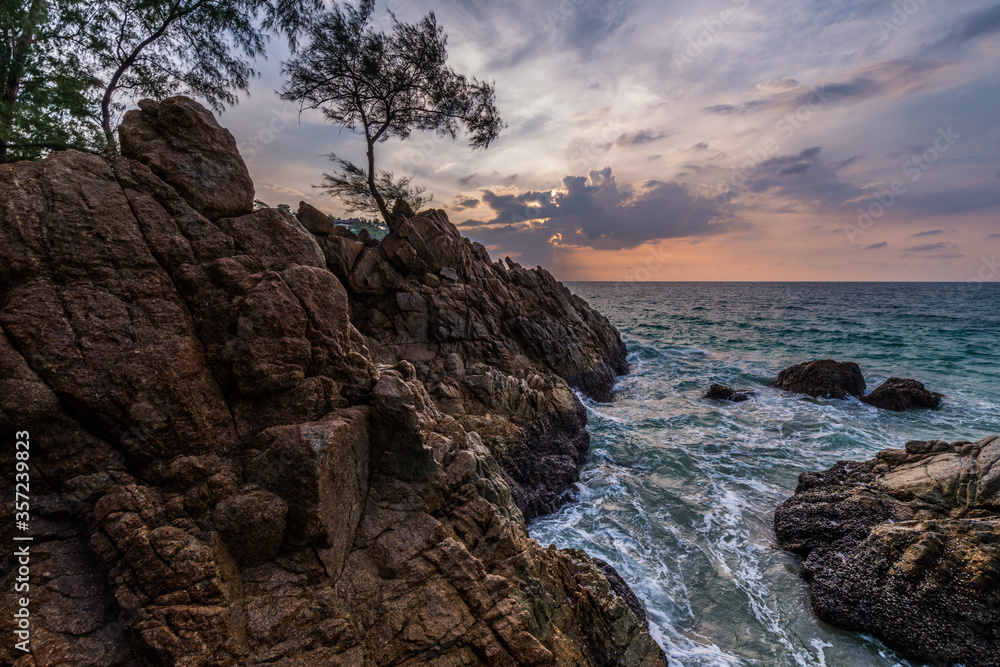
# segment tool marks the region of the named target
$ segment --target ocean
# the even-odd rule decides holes
[[[618,381],[615,401],[603,405],[586,399],[592,445],[573,503],[530,524],[530,534],[543,545],[579,548],[614,565],[646,606],[653,635],[676,666],[736,666],[917,667],[868,636],[839,630],[817,620],[810,610],[808,585],[798,578],[799,559],[776,548],[771,519],[776,506],[793,493],[799,473],[829,468],[840,459],[863,460],[913,439],[974,440],[1000,433],[1000,284],[856,283],[569,283],[570,288],[619,328],[628,346],[632,371]],[[795,363],[824,358],[858,362],[871,390],[890,376],[912,377],[946,396],[940,411],[883,412],[854,400],[804,399],[771,386],[779,371]],[[756,391],[756,398],[738,405],[701,399],[712,382]]]

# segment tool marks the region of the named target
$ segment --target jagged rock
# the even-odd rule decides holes
[[[864,395],[866,384],[859,366],[852,362],[839,362],[831,360],[822,360],[803,363],[781,371],[777,377],[776,386],[787,391],[804,394],[814,397],[845,399],[849,395],[860,397]]]
[[[918,407],[935,409],[939,407],[943,396],[939,393],[928,391],[920,381],[892,377],[887,380],[868,395],[861,398],[862,401],[877,408],[901,412],[905,411],[910,407]]]
[[[333,220],[327,215],[323,213],[318,209],[303,201],[300,201],[296,216],[299,222],[311,233],[318,236],[329,236],[333,234],[336,226]]]
[[[747,401],[754,392],[750,391],[737,391],[725,386],[716,384],[712,384],[709,390],[703,398],[715,400],[725,400],[733,402],[742,402]]]
[[[145,164],[196,210],[209,219],[244,215],[253,211],[254,187],[245,164],[237,149],[236,141],[230,132],[220,126],[212,114],[192,99],[181,95],[160,101],[141,100],[137,103],[140,109],[127,112],[118,130],[122,155]]]
[[[628,370],[624,345],[616,329],[541,268],[527,271],[514,263],[492,263],[485,248],[462,237],[441,211],[427,211],[399,222],[378,245],[368,246],[338,239],[321,242],[330,270],[342,278],[352,297],[352,319],[379,360],[391,363],[403,358],[418,363],[420,379],[430,388],[439,408],[482,436],[485,444],[499,461],[519,507],[529,518],[550,510],[566,499],[565,491],[577,478],[589,444],[584,426],[587,414],[572,390],[577,389],[598,400],[609,401],[616,376]],[[477,371],[461,360],[475,360],[481,364]]]
[[[813,609],[819,618],[844,629],[871,633],[904,654],[938,664],[963,664],[967,667],[996,667],[1000,647],[1000,437],[991,437],[978,442],[913,441],[903,450],[884,450],[875,459],[864,463],[841,462],[826,472],[801,474],[795,495],[777,509],[774,521],[779,545],[804,557],[801,573],[812,585]]]
[[[433,664],[660,665],[666,662],[642,621],[616,593],[598,565],[582,552],[541,548],[531,537],[494,450],[528,477],[512,486],[519,494],[534,487],[551,460],[567,485],[586,449],[581,406],[562,376],[601,378],[606,391],[624,356],[617,331],[543,272],[492,268],[484,249],[467,243],[439,214],[404,222],[398,233],[429,270],[416,280],[412,255],[399,243],[393,256],[341,234],[317,239],[289,215],[270,209],[250,213],[234,145],[218,140],[208,113],[176,97],[129,114],[122,157],[60,152],[38,162],[0,166],[0,439],[11,443],[19,430],[31,433],[33,654],[25,658],[0,643],[0,663],[36,667],[59,665],[338,665]],[[6,571],[0,584],[0,634],[13,637],[14,571]],[[13,448],[0,448],[0,479],[8,495],[13,486]],[[0,503],[0,541],[12,544],[13,502]],[[447,257],[458,281],[443,282],[439,256]],[[502,316],[517,312],[522,328],[501,328]],[[543,346],[522,338],[537,328],[548,335]]]

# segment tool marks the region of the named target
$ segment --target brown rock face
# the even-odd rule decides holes
[[[943,665],[963,664],[967,667],[996,667],[1000,660],[1000,437],[991,437],[978,442],[913,441],[903,450],[885,450],[874,460],[863,463],[841,462],[826,472],[801,474],[796,494],[775,512],[775,531],[782,547],[805,557],[800,574],[812,584],[813,609],[821,619],[848,630],[868,632],[915,659]]]
[[[178,96],[161,101],[143,100],[139,102],[140,110],[127,112],[119,129],[120,148],[123,156],[143,162],[161,179],[170,185],[197,211],[211,220],[250,213],[253,207],[254,187],[244,162],[237,149],[235,140],[230,132],[220,126],[212,114],[190,98]]]
[[[791,392],[804,394],[814,397],[845,399],[848,395],[863,396],[866,388],[866,384],[859,366],[852,362],[839,362],[831,360],[821,360],[800,364],[781,371],[776,382],[777,387]]]
[[[878,408],[901,412],[905,411],[911,407],[918,407],[935,409],[939,407],[943,396],[938,393],[927,390],[921,382],[912,379],[890,378],[867,396],[861,398],[862,401]]]
[[[499,463],[519,508],[530,518],[553,508],[565,499],[565,490],[577,479],[589,445],[585,410],[571,389],[575,388],[599,400],[610,400],[614,379],[628,370],[622,338],[607,320],[570,292],[542,268],[527,270],[510,261],[492,263],[484,247],[463,238],[440,210],[398,221],[391,233],[375,246],[342,236],[320,237],[329,270],[342,279],[350,295],[352,322],[361,330],[377,359],[390,363],[408,359],[440,409],[459,421],[467,430],[476,430]]]
[[[300,223],[311,233],[317,236],[328,236],[334,233],[335,224],[331,218],[316,208],[301,200],[296,215]]]
[[[276,209],[248,213],[249,202],[208,201],[185,184],[222,183],[239,159],[226,139],[206,147],[193,129],[186,144],[169,117],[212,127],[187,99],[172,99],[132,112],[122,139],[132,157],[112,159],[64,151],[39,162],[0,165],[0,442],[12,443],[16,432],[31,433],[32,655],[0,643],[0,664],[34,667],[61,665],[345,665],[661,665],[666,661],[641,620],[592,559],[582,552],[543,549],[530,538],[512,494],[511,482],[491,449],[513,461],[568,467],[586,447],[581,409],[564,378],[609,389],[620,339],[608,324],[544,273],[509,269],[515,277],[502,281],[484,273],[487,261],[436,267],[430,248],[482,255],[437,215],[418,221],[386,246],[356,248],[348,235],[327,236],[323,247],[296,221]],[[0,541],[11,544],[15,460],[12,446],[0,446]],[[0,634],[13,637],[14,570],[3,570]],[[512,317],[518,297],[535,298],[519,310],[520,326],[479,317]],[[493,279],[507,311],[481,302]],[[547,333],[540,343],[516,338],[534,327]],[[556,444],[538,454],[531,449],[549,435]],[[432,270],[416,280],[405,262]],[[564,454],[559,437],[573,444],[575,455]],[[435,282],[443,297],[424,290]]]

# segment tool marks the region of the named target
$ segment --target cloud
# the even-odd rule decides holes
[[[907,248],[904,251],[911,252],[927,252],[931,251],[958,247],[951,243],[940,242],[938,243],[929,244]]]
[[[769,101],[765,100],[753,100],[743,103],[734,105],[732,104],[720,104],[707,107],[703,109],[704,111],[720,115],[730,116],[743,115],[749,112],[762,107],[770,106]]]
[[[650,130],[641,130],[634,132],[621,134],[614,142],[614,146],[623,147],[648,144],[665,138],[671,135],[667,133],[659,132],[654,132]]]
[[[745,184],[748,191],[759,194],[766,192],[795,199],[822,209],[838,209],[848,203],[857,201],[876,193],[872,187],[860,188],[848,182],[842,181],[837,174],[837,165],[821,156],[822,147],[817,146],[806,149],[795,155],[778,156],[760,163]]]
[[[297,189],[270,183],[260,183],[261,186],[278,192],[295,196],[306,197],[305,193]]]
[[[943,230],[932,230],[915,233],[910,236],[912,237],[922,237],[934,235],[938,235],[943,233]]]
[[[460,212],[469,209],[474,208],[480,204],[479,198],[469,197],[455,196],[452,200],[449,206],[450,209],[456,212]]]
[[[685,149],[689,152],[699,152],[709,150],[709,144],[703,141],[696,144],[687,149]]]
[[[458,183],[460,187],[467,187],[478,175],[477,173],[473,173],[465,177],[458,179]]]
[[[991,7],[984,8],[971,13],[958,22],[949,33],[931,48],[952,46],[957,47],[975,39],[1000,32],[1000,3]]]
[[[494,211],[494,218],[485,221],[468,220],[458,225],[471,237],[484,242],[501,244],[506,250],[516,250],[535,255],[546,254],[553,248],[571,246],[615,250],[631,248],[653,240],[718,234],[746,225],[738,221],[726,205],[718,201],[693,194],[686,185],[653,180],[634,186],[620,186],[609,167],[599,171],[591,171],[589,177],[566,176],[560,189],[524,192],[519,194],[500,194],[488,189],[482,191],[482,201]]]
[[[741,116],[757,110],[772,109],[784,111],[793,111],[804,107],[813,108],[834,104],[854,103],[880,96],[899,98],[927,90],[930,86],[929,77],[954,65],[948,60],[894,60],[871,63],[852,70],[844,79],[830,81],[814,87],[801,85],[771,93],[768,97],[755,99],[740,103],[718,104],[704,108],[706,112],[727,116]]]
[[[786,77],[778,80],[768,80],[757,84],[756,89],[762,92],[767,93],[783,92],[789,90],[797,88],[801,84],[795,79],[790,77]]]
[[[661,139],[665,139],[671,135],[664,132],[654,132],[651,130],[639,130],[635,132],[626,132],[619,136],[615,141],[615,146],[640,146],[644,144],[650,144]]]
[[[867,250],[870,250],[882,248],[888,246],[888,242],[883,241],[878,243],[873,244],[866,247]]]
[[[1000,238],[1000,233],[993,233],[989,235],[988,234],[987,238]]]

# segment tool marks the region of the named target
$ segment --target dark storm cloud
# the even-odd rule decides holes
[[[878,243],[873,244],[866,247],[867,250],[870,250],[882,248],[888,246],[888,242],[883,241]]]
[[[648,180],[641,188],[623,187],[618,184],[610,168],[592,172],[589,177],[564,177],[561,191],[531,191],[518,194],[498,194],[490,190],[482,191],[482,199],[495,213],[494,218],[486,221],[470,220],[458,225],[472,237],[485,243],[501,242],[505,249],[529,252],[533,256],[550,251],[554,244],[615,250],[631,248],[652,240],[718,234],[741,225],[724,203],[692,194],[686,185]]]

